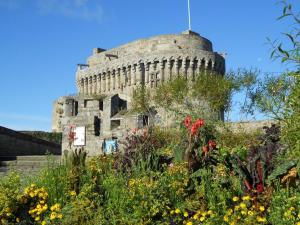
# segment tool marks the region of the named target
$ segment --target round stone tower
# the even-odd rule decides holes
[[[162,82],[167,82],[177,76],[181,75],[185,76],[189,79],[193,80],[200,70],[209,70],[224,74],[225,70],[225,61],[223,56],[218,53],[213,51],[212,43],[207,39],[192,31],[186,31],[179,34],[161,35],[146,39],[142,39],[108,50],[98,48],[94,49],[93,54],[88,59],[86,64],[79,64],[76,77],[78,91],[79,95],[112,94],[129,94],[136,85],[144,85],[150,88],[154,88]]]

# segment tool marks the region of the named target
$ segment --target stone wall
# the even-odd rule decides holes
[[[244,132],[248,133],[258,131],[258,130],[260,131],[262,130],[264,126],[266,126],[270,127],[271,125],[276,123],[276,121],[274,120],[261,120],[259,121],[245,121],[233,122],[227,123],[227,124],[232,131],[236,133],[240,132]]]
[[[89,57],[86,64],[78,66],[76,80],[79,95],[110,94],[122,93],[129,95],[136,85],[144,85],[150,88],[155,88],[161,83],[169,81],[180,75],[185,76],[187,79],[194,80],[196,75],[204,70],[215,71],[221,74],[225,73],[225,61],[222,55],[213,51],[211,42],[194,32],[189,31],[176,35],[162,35],[147,39],[141,39],[107,51],[95,49],[92,56]]]
[[[47,153],[45,152],[49,152],[56,155],[61,154],[61,145],[50,142],[30,136],[30,135],[25,134],[0,126],[0,156],[11,156],[34,155],[43,155]]]
[[[97,48],[93,49],[93,54],[88,58],[86,64],[78,64],[76,75],[76,83],[78,91],[77,95],[60,97],[58,100],[54,102],[52,128],[53,132],[62,132],[62,150],[70,150],[77,147],[71,145],[69,141],[71,132],[74,127],[80,127],[85,129],[85,142],[84,147],[88,152],[89,156],[102,154],[101,145],[105,139],[117,139],[121,141],[131,129],[141,128],[150,124],[158,124],[162,126],[169,126],[175,121],[163,110],[159,109],[155,109],[151,115],[147,112],[143,114],[137,114],[132,112],[132,102],[133,90],[137,87],[143,86],[152,93],[160,85],[175,79],[176,77],[181,76],[185,78],[190,82],[194,81],[199,74],[206,74],[210,72],[215,72],[221,76],[225,73],[225,60],[222,54],[213,51],[212,43],[207,39],[192,31],[187,31],[179,34],[161,35],[146,39],[142,39],[108,50]]]

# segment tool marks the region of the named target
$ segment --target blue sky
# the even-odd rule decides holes
[[[188,28],[187,11],[187,0],[96,0],[0,0],[0,112],[0,125],[19,130],[51,130],[52,102],[60,96],[76,93],[75,80],[76,64],[85,62],[95,46],[108,49],[141,38],[145,38],[161,34],[178,33]],[[192,29],[213,42],[214,50],[227,53],[226,62],[227,70],[243,67],[250,68],[257,68],[266,72],[279,72],[284,71],[286,67],[279,62],[270,60],[270,46],[265,43],[268,36],[274,39],[281,38],[281,32],[289,31],[290,21],[275,21],[281,12],[282,7],[271,0],[251,0],[246,1],[238,0],[191,0]],[[235,111],[231,117],[235,120],[240,119],[239,115]],[[296,8],[300,6],[299,0],[292,0]]]

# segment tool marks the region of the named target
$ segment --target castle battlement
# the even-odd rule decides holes
[[[99,49],[95,49],[92,55],[88,58],[86,66],[79,66],[76,75],[77,86],[79,94],[88,95],[103,94],[128,93],[137,85],[144,85],[150,88],[155,88],[160,83],[167,82],[180,74],[185,76],[189,79],[194,79],[196,74],[203,70],[212,70],[224,75],[225,70],[225,61],[222,55],[213,51],[211,42],[194,32],[184,32],[180,34],[168,35],[161,35],[146,39],[141,39],[109,50]]]

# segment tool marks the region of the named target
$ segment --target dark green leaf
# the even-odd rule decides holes
[[[291,34],[287,33],[284,33],[284,35],[285,35],[290,39],[294,46],[296,45],[294,38]]]
[[[293,14],[288,13],[286,14],[285,14],[277,18],[277,20],[280,20],[284,18],[284,17],[291,16]]]

